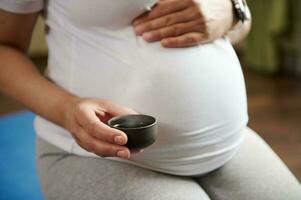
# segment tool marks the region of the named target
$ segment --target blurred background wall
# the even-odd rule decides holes
[[[300,56],[301,48],[301,0],[264,0],[266,1],[255,0],[249,1],[249,5],[252,11],[253,21],[253,27],[249,36],[244,43],[244,48],[245,53],[244,60],[246,61],[247,67],[259,73],[271,74],[282,73],[297,76],[301,76],[301,60]]]
[[[44,35],[44,31],[45,27],[42,17],[39,17],[37,24],[33,33],[31,44],[29,50],[29,55],[34,58],[38,58],[38,57],[42,58],[43,57],[47,57],[47,47]]]
[[[245,41],[236,47],[237,52],[241,61],[246,81],[250,121],[249,126],[261,135],[284,161],[298,178],[301,179],[301,81],[301,0],[250,0],[249,3],[253,18],[253,25],[251,33]],[[38,24],[35,29],[29,54],[41,71],[45,68],[47,61],[47,49],[44,38],[44,25],[42,19],[39,19]],[[11,99],[0,94],[0,116],[23,109],[23,106]]]
[[[253,26],[248,38],[237,49],[243,68],[246,81],[248,100],[249,115],[250,117],[249,126],[259,133],[272,147],[276,152],[285,162],[297,177],[301,180],[301,94],[301,0],[249,0],[248,3],[252,12]]]

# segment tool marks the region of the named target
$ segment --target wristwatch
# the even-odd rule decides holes
[[[251,17],[250,11],[247,5],[246,0],[232,0],[233,5],[235,12],[236,15],[239,20],[243,23],[247,20],[249,20]]]

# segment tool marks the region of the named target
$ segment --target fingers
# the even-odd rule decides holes
[[[203,43],[207,41],[208,41],[208,36],[205,34],[193,32],[191,33],[187,33],[183,35],[175,37],[172,37],[161,40],[161,42],[162,46],[170,48],[181,47],[187,47],[194,46],[200,44],[200,41],[203,41]]]
[[[119,157],[128,159],[129,158],[131,153],[130,153],[129,149],[123,146],[121,146],[109,143],[99,140],[96,139],[89,135],[83,128],[79,127],[78,126],[77,131],[77,132],[74,136],[77,142],[81,147],[90,152],[92,152],[102,157],[114,157],[118,156]]]
[[[193,0],[170,0],[168,1],[162,0],[148,13],[140,17],[134,21],[134,29],[137,35],[141,35],[146,41],[151,42],[162,40],[161,41],[162,46],[171,48],[178,47],[187,47],[192,46],[209,41],[209,33],[207,21],[204,17],[200,9],[200,6]]]
[[[193,4],[193,1],[191,0],[171,0],[169,1],[159,1],[151,11],[152,12],[148,12],[134,20],[132,24],[134,25],[134,26],[144,22],[147,21],[164,16],[165,15],[179,11],[184,9],[188,7]]]
[[[130,150],[131,154],[141,153],[145,150],[143,149],[140,149],[136,150]]]
[[[114,143],[119,145],[123,145],[127,143],[127,135],[123,132],[117,129],[112,128],[109,126],[101,122],[97,116],[94,110],[90,108],[85,106],[81,107],[79,106],[76,110],[76,120],[79,125],[80,126],[89,134],[94,137],[107,142]]]
[[[203,29],[200,27],[204,27],[206,26],[201,19],[198,21],[194,21],[183,23],[177,24],[170,26],[165,27],[160,29],[144,33],[142,36],[146,41],[151,42],[160,40],[164,38],[171,37],[179,36],[184,34],[186,33],[195,32],[199,32]]]
[[[105,102],[101,102],[105,109],[105,112],[108,113],[113,116],[123,115],[132,114],[138,114],[137,112],[130,108],[117,104],[116,104],[111,101],[107,101]]]
[[[130,150],[125,146],[124,146],[127,142],[127,135],[120,130],[111,127],[101,121],[101,119],[105,119],[111,117],[115,115],[132,114],[138,114],[133,109],[116,104],[106,99],[100,99],[84,98],[76,101],[75,102],[69,111],[69,115],[68,122],[66,127],[72,134],[76,141],[81,147],[102,157],[113,157],[118,156],[124,158],[129,158],[131,154]],[[142,151],[132,151],[132,153],[138,153]]]
[[[158,29],[164,27],[170,26],[171,25],[180,23],[184,22],[188,22],[193,20],[197,20],[202,18],[201,13],[197,11],[194,10],[197,10],[193,7],[189,7],[181,11],[163,16],[159,18],[154,19],[140,24],[134,27],[135,32],[137,35],[141,35],[143,33]]]

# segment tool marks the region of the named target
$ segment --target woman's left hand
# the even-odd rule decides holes
[[[234,18],[233,6],[231,0],[158,0],[155,6],[149,11],[135,19],[132,24],[137,35],[141,35],[147,42],[160,41],[164,47],[184,47],[193,46],[198,44],[210,42],[226,34],[233,24]]]

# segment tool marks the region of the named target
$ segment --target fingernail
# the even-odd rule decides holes
[[[166,47],[170,44],[169,40],[165,39],[164,38],[161,42],[162,45]]]
[[[117,136],[114,138],[114,142],[117,144],[121,144],[120,145],[124,144],[124,141],[122,136]]]
[[[142,33],[142,27],[141,26],[138,26],[134,27],[134,30],[137,35],[141,35]]]
[[[119,151],[117,152],[117,156],[123,158],[129,158],[129,157],[128,153],[124,150]]]
[[[152,38],[152,34],[150,33],[144,33],[142,36],[145,40],[150,41]]]

